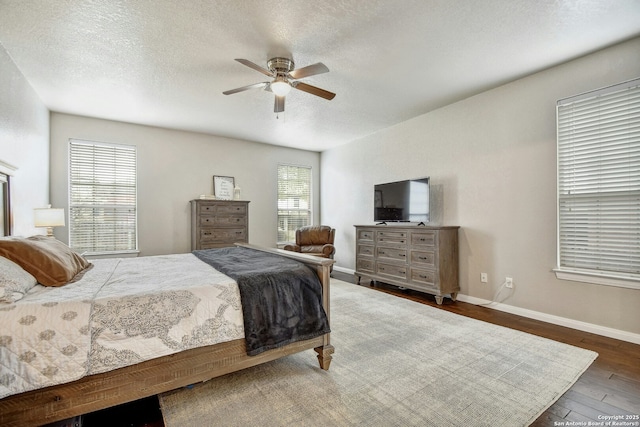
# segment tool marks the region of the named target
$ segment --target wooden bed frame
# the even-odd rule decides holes
[[[334,349],[330,342],[330,333],[313,339],[295,343],[254,356],[247,356],[244,338],[210,346],[197,348],[162,357],[112,371],[85,377],[73,382],[10,396],[0,400],[0,425],[5,427],[16,426],[37,426],[121,404],[207,380],[312,348],[316,350],[321,369],[328,370]],[[313,268],[321,281],[323,290],[323,306],[328,317],[330,313],[329,296],[330,270],[333,260],[276,249],[241,244],[241,246],[277,254],[297,260]]]

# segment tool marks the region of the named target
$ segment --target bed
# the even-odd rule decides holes
[[[330,342],[329,319],[329,273],[333,260],[275,249],[243,244],[222,253],[213,253],[219,250],[141,258],[146,268],[125,259],[96,260],[89,266],[84,266],[85,261],[71,251],[71,271],[60,277],[39,277],[38,282],[52,281],[58,284],[46,287],[38,285],[20,294],[20,290],[4,289],[5,302],[0,304],[0,366],[11,365],[13,370],[0,373],[0,426],[41,425],[146,397],[199,382],[305,350],[314,349],[321,368],[328,371],[334,349]],[[292,271],[309,270],[321,289],[317,293],[318,304],[326,319],[299,319],[298,314],[286,312],[296,323],[308,326],[292,338],[272,337],[271,341],[260,338],[262,327],[247,323],[246,317],[258,316],[250,311],[256,303],[246,303],[247,286],[266,277],[277,292],[284,292],[286,280],[276,276],[267,276],[271,264],[287,264],[296,261]],[[91,340],[75,335],[66,336],[64,329],[49,334],[65,341],[54,349],[47,347],[32,351],[10,351],[15,344],[4,326],[13,315],[23,325],[43,316],[29,313],[31,306],[44,305],[63,323],[75,324],[73,330],[82,330],[82,322],[92,322],[83,331]],[[23,385],[7,381],[8,373],[24,373],[31,368],[28,354],[49,352],[49,359],[62,359],[70,361],[52,369],[39,367],[35,376],[43,381],[30,379]],[[149,282],[135,275],[147,270],[155,273],[153,293],[142,287],[142,282]],[[56,240],[42,237],[37,239],[42,245],[61,245]],[[11,255],[0,244],[0,259]],[[175,331],[186,324],[190,334]],[[125,347],[126,338],[133,342],[134,350]],[[142,311],[148,321],[136,323]],[[50,339],[40,333],[38,344]],[[225,302],[209,299],[212,292]],[[41,260],[26,260],[38,265],[47,264]],[[205,274],[213,283],[201,282]],[[314,312],[304,302],[304,311]],[[205,314],[204,310],[215,312],[215,316]],[[244,276],[242,270],[252,271]],[[65,281],[72,274],[73,280]]]

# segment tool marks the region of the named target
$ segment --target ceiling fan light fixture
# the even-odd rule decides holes
[[[224,96],[252,89],[263,89],[272,93],[275,95],[274,112],[279,113],[284,112],[285,98],[291,90],[291,87],[303,92],[323,98],[327,100],[332,100],[336,94],[314,86],[298,81],[300,79],[311,76],[328,72],[329,70],[325,65],[319,62],[296,70],[292,59],[281,57],[274,57],[267,61],[268,70],[246,59],[236,59],[236,61],[265,75],[274,79],[271,82],[267,81],[249,85],[229,90],[223,92]]]
[[[270,84],[270,88],[273,93],[278,96],[285,96],[291,91],[291,86],[287,79],[282,76],[277,76],[275,80]]]

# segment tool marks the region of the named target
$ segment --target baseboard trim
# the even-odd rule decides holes
[[[353,275],[355,272],[354,270],[343,267],[338,266],[334,264],[333,269],[339,272],[346,273],[344,274],[349,274]]]
[[[491,302],[491,301],[462,294],[458,294],[457,299],[460,301],[476,305],[482,305],[489,308],[556,325],[570,328],[611,338],[636,344],[640,344],[640,334],[630,332],[562,317],[500,303]],[[355,274],[354,270],[334,265],[334,270],[347,274]]]
[[[562,317],[522,308],[495,302],[462,294],[458,294],[457,300],[476,305],[482,305],[489,308],[545,322],[607,337],[636,344],[640,344],[640,334],[630,332]]]

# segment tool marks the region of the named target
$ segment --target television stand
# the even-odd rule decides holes
[[[356,274],[359,284],[363,277],[382,282],[427,293],[434,295],[437,303],[442,305],[445,295],[455,301],[459,292],[458,271],[458,226],[429,226],[424,225],[408,225],[388,227],[383,225],[356,225]]]

